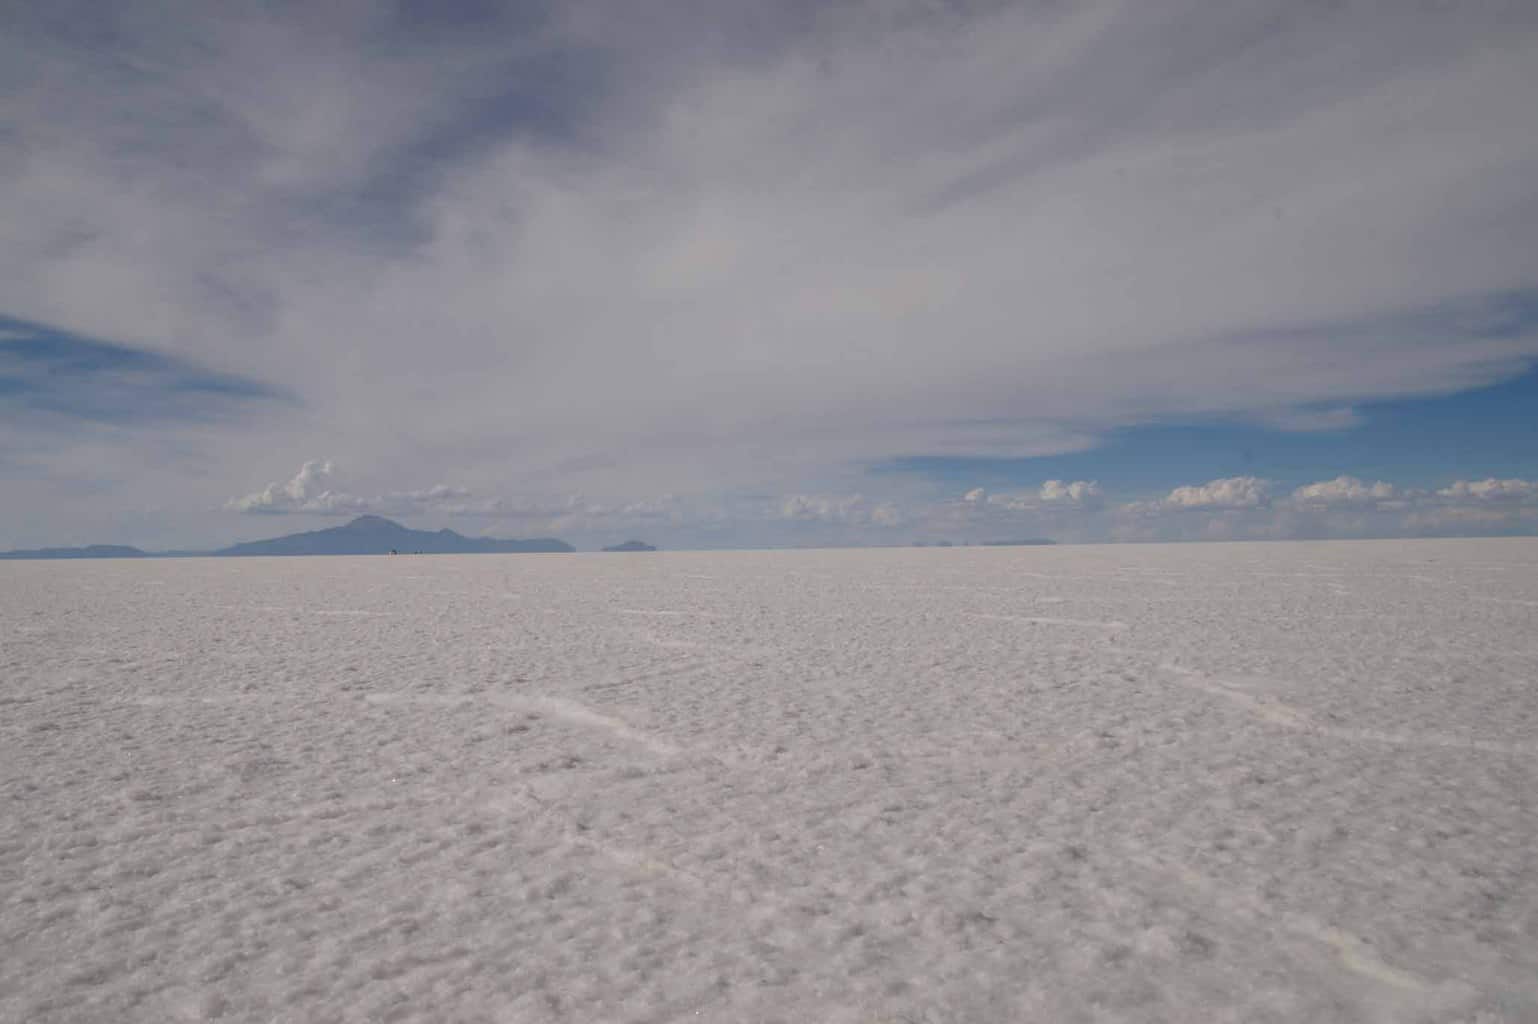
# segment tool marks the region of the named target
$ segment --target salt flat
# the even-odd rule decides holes
[[[1480,1021],[1538,1021],[1538,539],[1303,544],[18,563],[0,565],[0,1021]]]

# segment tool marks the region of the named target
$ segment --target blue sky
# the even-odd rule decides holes
[[[1141,492],[1167,491],[1172,480],[1192,481],[1259,474],[1291,486],[1301,486],[1328,474],[1392,480],[1411,487],[1434,488],[1454,479],[1473,477],[1538,477],[1538,371],[1528,370],[1501,383],[1445,396],[1365,402],[1355,408],[1350,422],[1335,429],[1280,430],[1231,418],[1119,427],[1092,450],[1026,459],[901,458],[874,467],[879,474],[909,474],[955,487],[1009,488],[1027,486],[1048,478],[1114,480],[1119,488]]]
[[[206,420],[237,415],[245,403],[284,401],[283,391],[262,381],[209,371],[189,359],[84,337],[67,331],[0,315],[0,394],[12,413],[53,418],[68,423],[107,424],[174,419]]]
[[[193,547],[325,524],[364,511],[475,533],[561,535],[586,547],[637,536],[672,546],[893,543],[1033,536],[1095,540],[1510,533],[1538,531],[1534,417],[1538,335],[1538,9],[1530,5],[1301,5],[1280,0],[933,3],[928,0],[496,3],[230,6],[131,1],[0,6],[0,87],[7,99],[0,179],[0,547],[91,542]]]

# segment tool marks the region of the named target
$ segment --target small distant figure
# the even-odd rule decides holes
[[[392,548],[389,553],[393,556],[393,555],[397,555],[398,553],[396,549]]]

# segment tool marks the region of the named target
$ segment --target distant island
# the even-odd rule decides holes
[[[638,540],[629,540],[623,543],[602,548],[603,552],[651,552],[659,550],[654,546]]]
[[[267,556],[346,555],[403,553],[445,554],[467,553],[527,553],[572,552],[574,548],[558,539],[507,540],[492,538],[469,538],[447,528],[435,532],[414,530],[379,516],[363,515],[342,526],[235,545],[212,552],[215,556]]]
[[[341,526],[243,543],[211,551],[146,552],[133,547],[110,545],[64,548],[48,548],[0,553],[0,559],[74,559],[97,558],[300,556],[321,555],[521,553],[564,553],[576,550],[570,545],[555,538],[520,539],[470,538],[451,530],[427,531],[414,530],[377,515],[363,515]]]
[[[112,545],[92,545],[81,547],[52,547],[36,549],[0,552],[0,559],[16,560],[33,559],[85,559],[108,558],[139,558],[152,557],[146,552],[130,546]]]

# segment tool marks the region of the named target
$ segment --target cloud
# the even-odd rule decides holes
[[[1250,475],[1213,480],[1203,485],[1175,487],[1163,501],[1167,507],[1181,508],[1244,509],[1262,507],[1270,502],[1270,482]]]
[[[584,500],[580,495],[569,495],[564,497],[541,499],[493,497],[455,503],[450,509],[466,515],[473,515],[492,519],[552,521],[579,515],[600,515],[608,512],[604,507]]]
[[[898,525],[903,518],[895,505],[887,502],[874,502],[858,494],[846,496],[791,495],[782,500],[779,517],[788,520],[848,525],[886,527]]]
[[[1333,407],[1285,409],[1273,412],[1262,412],[1254,417],[1258,422],[1277,430],[1295,433],[1332,432],[1346,430],[1360,425],[1364,418],[1351,406],[1331,406]]]
[[[1266,482],[1246,477],[1212,481],[1207,484],[1177,488],[1165,499],[1132,501],[1116,507],[1107,535],[1118,540],[1272,539],[1435,536],[1477,534],[1520,534],[1538,531],[1538,482],[1519,479],[1461,480],[1432,491],[1343,475],[1300,486],[1284,497],[1271,496]]]
[[[1370,484],[1351,476],[1343,475],[1330,480],[1317,482],[1299,487],[1292,492],[1293,500],[1304,504],[1321,505],[1353,504],[1388,500],[1395,498],[1399,493],[1393,485],[1380,481]]]
[[[1065,482],[1058,480],[1048,480],[1041,486],[1039,494],[1042,501],[1051,503],[1064,502],[1083,504],[1098,501],[1102,496],[1100,485],[1095,481],[1079,481]]]
[[[281,496],[291,502],[300,503],[326,492],[322,486],[323,482],[335,474],[335,466],[328,460],[314,460],[305,462],[297,474],[280,489]],[[264,493],[264,498],[271,495],[272,487]]]
[[[354,516],[364,514],[405,514],[429,512],[488,515],[483,509],[471,512],[466,500],[472,496],[467,489],[440,484],[423,490],[389,492],[372,498],[365,498],[334,489],[332,485],[337,476],[337,467],[329,460],[311,460],[305,462],[295,476],[283,483],[271,483],[259,491],[228,500],[224,506],[225,510],[251,514],[304,514],[324,516]]]
[[[984,488],[975,488],[965,493],[960,500],[967,505],[995,511],[1002,510],[1018,512],[1038,510],[1047,505],[1073,505],[1084,506],[1098,504],[1104,495],[1097,481],[1065,481],[1053,479],[1044,482],[1037,491],[1026,493],[990,493]]]
[[[1480,481],[1460,480],[1436,492],[1440,497],[1454,499],[1470,499],[1481,502],[1492,501],[1518,501],[1538,499],[1538,481],[1488,478]]]
[[[1029,537],[1049,537],[1067,540],[1088,540],[1102,535],[1103,492],[1096,482],[1051,480],[1030,491],[991,493],[979,486],[957,496],[916,493],[886,502],[883,524],[901,528],[906,539],[975,542],[1018,539]]]
[[[261,490],[227,501],[224,506],[227,510],[248,513],[280,513],[310,511],[323,512],[340,496],[353,503],[360,500],[336,495],[323,487],[323,483],[335,474],[335,466],[328,460],[312,460],[304,463],[296,475],[285,483],[270,483]]]
[[[368,498],[345,488],[336,462],[320,459],[308,461],[290,478],[226,503],[231,512],[336,517],[371,513],[417,520],[455,521],[495,532],[498,524],[516,523],[518,532],[558,535],[591,546],[639,535],[668,545],[895,544],[946,539],[959,543],[1039,537],[1068,541],[1322,538],[1521,533],[1538,529],[1538,482],[1521,479],[1458,480],[1434,491],[1343,475],[1299,486],[1279,497],[1269,481],[1253,477],[1224,478],[1175,488],[1160,498],[1113,502],[1097,482],[1049,480],[1034,490],[1011,494],[972,488],[960,496],[915,492],[884,497],[855,493],[796,494],[720,500],[666,496],[624,501],[597,500],[580,496],[498,496],[442,484],[425,489],[384,491]]]
[[[1356,402],[1461,390],[1507,378],[1538,359],[1534,181],[1538,176],[1538,107],[1528,99],[1538,26],[1527,5],[1200,3],[967,4],[897,3],[648,5],[644,16],[614,0],[496,5],[270,5],[62,2],[17,7],[0,42],[8,124],[0,167],[0,310],[295,395],[294,413],[232,428],[132,440],[131,453],[190,448],[183,463],[121,499],[211,505],[272,452],[326,449],[373,480],[410,479],[425,466],[477,493],[596,494],[615,508],[663,492],[723,501],[748,494],[873,494],[859,467],[906,454],[1032,456],[1088,448],[1115,428],[1212,414],[1339,430]],[[37,484],[37,499],[74,513],[65,484]],[[49,449],[50,467],[85,461],[77,452]]]
[[[1531,533],[1538,532],[1538,481],[1515,478],[1481,480],[1459,480],[1432,493],[1418,493],[1406,504],[1399,523],[1400,530],[1412,534],[1453,535]]]

